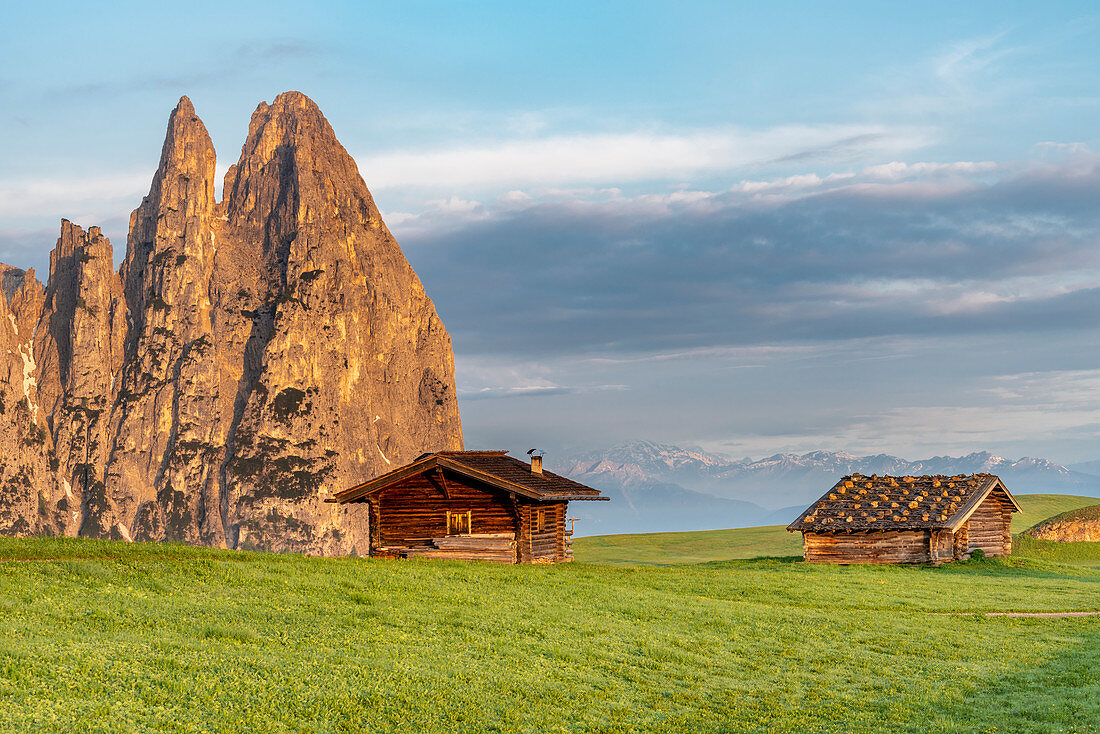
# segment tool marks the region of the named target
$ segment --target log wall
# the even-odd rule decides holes
[[[470,534],[515,533],[515,560],[520,563],[566,561],[565,534],[566,503],[537,503],[496,490],[480,486],[463,476],[446,473],[443,481],[437,476],[417,475],[371,496],[369,502],[371,513],[371,548],[374,555],[385,555],[392,548],[415,549],[410,555],[432,557],[433,539],[447,537],[447,513],[471,513]],[[535,533],[533,524],[540,508],[544,513],[544,529]]]
[[[961,560],[968,552],[969,547],[968,536],[968,527],[969,523],[964,523],[954,534],[953,542],[954,542],[953,556],[955,560]]]
[[[566,503],[532,505],[527,515],[530,530],[529,535],[530,557],[533,562],[558,562],[565,559],[564,533],[565,529]],[[544,513],[544,528],[542,532],[535,532],[534,527],[535,519],[540,508]]]
[[[517,536],[517,551],[518,563],[532,563],[531,538],[531,513],[533,509],[529,504],[523,504],[517,506],[519,518],[519,532]]]
[[[803,532],[804,555],[807,562],[825,562],[849,564],[864,563],[922,563],[930,561],[929,546],[930,531],[879,531],[847,534],[821,534],[809,532]]]
[[[974,512],[965,524],[967,533],[966,544],[967,553],[980,548],[986,555],[995,556],[1011,554],[1011,516],[1012,508],[1007,498],[1000,497],[998,493],[991,493]]]
[[[488,533],[517,532],[517,524],[513,506],[506,495],[472,486],[456,477],[446,476],[447,496],[425,476],[419,474],[376,494],[371,503],[377,507],[377,547],[429,545],[432,538],[446,536],[448,532],[446,517],[448,511],[455,513],[470,512],[472,518],[470,532],[477,534]]]

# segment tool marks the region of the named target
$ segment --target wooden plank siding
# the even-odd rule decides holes
[[[565,559],[564,535],[565,527],[566,503],[545,503],[537,506],[532,506],[527,516],[527,522],[530,529],[529,536],[530,557],[532,562],[558,562]],[[535,531],[535,521],[540,510],[544,513],[544,529],[540,532]]]
[[[929,542],[929,562],[934,563],[938,563],[953,560],[954,550],[954,534],[949,530],[938,530],[930,531]]]
[[[399,555],[422,557],[441,557],[436,539],[448,537],[447,515],[471,513],[470,534],[512,533],[516,539],[512,562],[525,563],[561,562],[567,559],[565,540],[567,502],[538,502],[490,487],[482,486],[475,480],[447,473],[441,480],[439,476],[414,475],[371,495],[368,500],[371,526],[370,532],[372,555],[383,557]],[[484,556],[486,560],[503,560],[498,550],[470,550],[470,558]],[[544,528],[536,533],[534,526],[540,509],[544,515]]]
[[[871,563],[921,563],[930,561],[929,548],[930,531],[918,530],[914,531],[878,531],[837,534],[803,533],[805,560],[809,562],[827,562],[848,564]]]
[[[979,549],[983,550],[986,555],[995,556],[1011,554],[1011,506],[1008,501],[992,492],[976,509],[965,524],[967,532],[965,546],[967,553]]]
[[[488,491],[458,477],[446,476],[447,496],[423,475],[416,475],[376,494],[372,499],[371,505],[377,504],[378,528],[377,539],[378,547],[429,545],[432,538],[448,536],[447,513],[471,513],[471,533],[518,532],[514,506],[506,494]]]

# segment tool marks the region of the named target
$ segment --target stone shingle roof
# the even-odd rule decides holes
[[[843,477],[831,490],[813,504],[788,527],[788,531],[809,531],[821,533],[836,533],[881,530],[917,530],[954,528],[965,520],[976,506],[992,491],[998,490],[1004,493],[1015,509],[1020,508],[996,475],[980,473],[971,475],[900,477],[855,474]]]

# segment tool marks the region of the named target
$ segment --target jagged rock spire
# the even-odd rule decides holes
[[[31,482],[17,501],[0,502],[0,531],[62,533],[333,554],[353,551],[367,535],[366,519],[352,509],[325,504],[322,498],[427,451],[462,448],[450,339],[423,288],[385,225],[358,170],[316,105],[299,92],[286,92],[254,112],[239,162],[226,174],[224,202],[215,201],[215,153],[208,132],[185,96],[173,110],[150,191],[131,216],[126,255],[118,273],[112,272],[110,244],[98,231],[63,221],[46,291],[28,274],[2,274],[5,294],[0,316],[0,344],[27,358],[0,359],[0,373],[27,371],[27,413],[41,410],[42,444],[38,453],[24,452]],[[6,449],[18,431],[0,415],[0,448]]]

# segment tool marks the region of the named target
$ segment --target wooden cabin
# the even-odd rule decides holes
[[[341,504],[362,503],[369,505],[370,555],[377,557],[406,558],[414,557],[496,561],[508,563],[551,563],[572,561],[572,528],[566,528],[568,501],[609,500],[597,490],[542,469],[542,456],[534,456],[529,464],[507,455],[507,451],[445,451],[425,454],[408,465],[335,495],[334,501]]]
[[[1012,549],[1011,514],[1020,511],[1019,505],[996,475],[898,477],[854,474],[843,478],[788,526],[788,532],[802,532],[806,562],[857,563],[941,563],[968,557],[979,548],[988,556],[1009,555]]]

